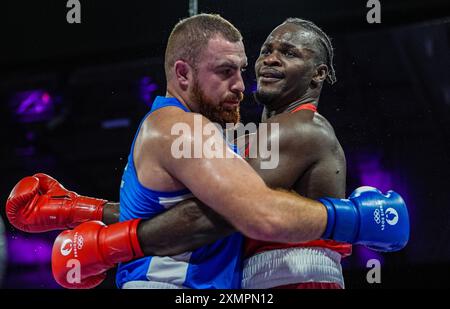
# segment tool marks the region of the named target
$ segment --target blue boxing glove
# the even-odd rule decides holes
[[[408,241],[410,229],[408,211],[405,202],[399,194],[393,191],[389,191],[386,195],[382,194],[378,189],[366,186],[358,188],[352,193],[348,199],[323,198],[319,201],[326,206],[328,214],[328,220],[326,230],[322,238],[355,244],[363,245],[373,250],[388,252],[397,251],[405,247]]]

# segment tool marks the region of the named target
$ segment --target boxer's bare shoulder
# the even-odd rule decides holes
[[[345,154],[332,126],[326,118],[319,113],[304,112],[291,115],[293,121],[297,120],[297,124],[294,131],[298,139],[305,139],[307,142],[302,145],[298,150],[308,151],[315,159],[310,165],[299,177],[294,187],[296,191],[309,197],[331,196],[341,198],[345,196],[346,178],[346,163]]]
[[[187,112],[175,107],[167,107],[153,112],[144,120],[135,143],[133,156],[139,181],[146,187],[159,191],[171,191],[184,189],[185,187],[176,175],[182,171],[195,169],[194,164],[199,164],[206,161],[198,160],[191,161],[188,159],[223,158],[237,156],[227,147],[221,147],[223,154],[219,155],[211,149],[203,147],[203,141],[213,141],[216,145],[225,144],[221,131],[204,130],[205,126],[215,127],[210,120],[197,113]]]
[[[273,116],[267,120],[267,123],[277,123],[279,128],[279,132],[278,136],[281,149],[282,149],[283,144],[291,149],[301,149],[303,153],[307,152],[311,152],[311,155],[319,149],[326,147],[335,147],[336,143],[338,143],[334,130],[330,124],[322,115],[308,111],[303,111],[292,114],[288,113],[284,113]],[[272,134],[271,137],[275,138],[276,134]]]
[[[278,139],[279,149],[279,165],[275,171],[261,171],[263,178],[270,187],[285,187],[292,188],[299,193],[309,197],[334,196],[340,196],[345,194],[346,161],[344,152],[330,123],[320,114],[305,110],[293,114],[284,113],[273,116],[266,121],[270,123],[279,123],[279,134],[269,134],[270,143],[274,143],[274,138]],[[258,165],[259,158],[248,160],[255,169]]]
[[[162,160],[166,157],[171,155],[171,146],[176,136],[172,132],[172,128],[178,123],[183,123],[188,126],[193,121],[193,117],[192,113],[188,113],[176,107],[167,107],[155,111],[146,117],[142,124],[135,142],[133,153],[134,162],[139,181],[143,185],[148,188],[159,191],[171,191],[183,189],[185,186],[167,172],[163,164]]]

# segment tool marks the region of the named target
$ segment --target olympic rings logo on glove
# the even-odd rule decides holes
[[[381,222],[381,218],[380,211],[379,209],[375,209],[373,214],[374,216],[374,221],[378,224],[382,223]]]
[[[84,240],[82,236],[81,235],[77,237],[77,246],[78,250],[82,249],[82,248],[84,244]]]

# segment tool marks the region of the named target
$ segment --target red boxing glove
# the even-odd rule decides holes
[[[118,223],[112,224],[108,226],[98,221],[92,221],[84,223],[72,230],[67,230],[63,232],[56,238],[52,251],[52,270],[55,280],[62,286],[66,288],[79,289],[93,288],[98,285],[105,279],[107,270],[114,267],[118,262],[126,262],[144,256],[138,241],[137,234],[137,229],[140,219],[136,219]]]
[[[15,227],[23,231],[33,233],[72,228],[84,222],[94,220],[102,220],[104,205],[108,202],[104,200],[81,196],[74,192],[67,190],[55,179],[45,174],[36,174],[24,178],[18,182],[11,192],[6,204],[6,214],[11,224]]]

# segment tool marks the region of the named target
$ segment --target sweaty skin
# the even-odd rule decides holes
[[[270,187],[291,190],[303,196],[315,199],[325,196],[340,198],[345,197],[346,163],[344,153],[329,122],[321,115],[308,110],[290,113],[295,108],[304,103],[318,104],[321,87],[316,86],[325,79],[323,65],[315,66],[314,57],[313,37],[308,31],[298,31],[295,24],[283,24],[275,29],[269,36],[261,49],[261,53],[255,65],[259,92],[274,97],[266,105],[263,115],[263,122],[279,124],[280,135],[273,135],[269,129],[269,143],[275,138],[279,138],[280,155],[279,164],[276,169],[260,169],[261,161],[259,157],[246,160]],[[139,225],[138,233],[143,252],[148,255],[173,255],[193,250],[203,245],[211,243],[236,231],[231,225],[219,215],[196,199],[181,202],[181,203],[151,220],[144,221]],[[105,208],[104,221],[108,223],[118,222],[119,204],[110,204]],[[281,78],[265,78],[263,72],[278,71]],[[253,151],[254,143],[250,143],[251,151]]]
[[[314,198],[329,196],[340,198],[345,197],[345,179],[346,171],[344,154],[329,123],[320,114],[305,110],[292,114],[285,113],[272,117],[269,121],[277,121],[280,125],[280,159],[278,168],[273,170],[260,169],[260,158],[247,159],[248,163],[255,169],[269,187],[290,189],[303,196]],[[139,226],[138,233],[143,251],[146,255],[173,255],[192,250],[215,241],[236,231],[222,217],[196,199],[191,199],[180,203],[169,210],[150,220],[143,221]],[[104,220],[113,223],[118,221],[119,203],[111,203],[105,208]]]

